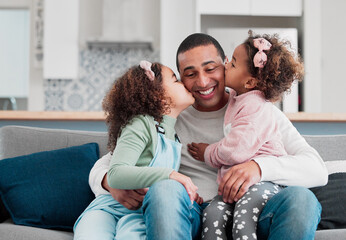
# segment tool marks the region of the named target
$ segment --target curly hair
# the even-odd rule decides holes
[[[291,43],[286,40],[280,40],[278,35],[276,34],[270,36],[266,34],[253,36],[253,33],[250,29],[249,36],[244,43],[248,56],[247,64],[249,73],[254,77],[259,80],[255,89],[262,91],[266,99],[270,101],[276,101],[281,99],[284,92],[289,92],[292,84],[294,80],[302,81],[304,74],[304,68],[303,63],[299,55],[297,55],[291,50]],[[257,38],[264,38],[272,44],[271,49],[263,51],[267,54],[267,61],[264,67],[262,68],[255,67],[253,61],[254,56],[258,51],[258,49],[254,47],[253,40]]]
[[[163,78],[161,72],[163,66],[159,63],[153,63],[151,67],[152,71],[155,73],[155,77],[154,81],[149,80],[143,69],[139,66],[133,66],[122,76],[116,80],[109,91],[103,99],[102,107],[106,115],[106,123],[108,126],[108,147],[110,151],[113,151],[116,145],[117,139],[120,136],[122,128],[126,126],[131,120],[131,119],[137,115],[150,115],[156,120],[160,122],[164,113],[166,112],[168,107],[165,98],[165,92],[162,85]]]

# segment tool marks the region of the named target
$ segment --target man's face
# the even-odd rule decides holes
[[[228,97],[225,91],[224,76],[224,67],[222,58],[218,54],[217,50],[214,45],[210,44],[210,45],[196,47],[178,55],[179,72],[181,77],[181,79],[185,86],[193,95],[195,99],[195,103],[193,105],[198,111],[215,111],[223,107],[227,102]]]

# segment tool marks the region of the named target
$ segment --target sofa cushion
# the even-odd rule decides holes
[[[13,222],[9,219],[1,224],[0,225],[0,240],[41,240],[39,239],[46,240],[73,240],[73,232],[69,231],[66,231],[47,229],[18,225],[13,224]]]
[[[328,161],[345,160],[346,154],[346,135],[304,135],[304,137],[308,144],[310,145],[317,150],[320,155],[325,162]]]
[[[90,189],[88,182],[88,178],[90,170],[95,162],[99,157],[98,143],[90,143],[88,144],[49,151],[45,151],[17,157],[4,159],[0,161],[0,195],[15,224],[46,228],[63,229],[72,229],[74,222],[89,203],[93,200],[94,196]]]
[[[8,212],[5,207],[1,199],[1,196],[0,198],[0,223],[4,221],[10,217]]]
[[[321,220],[318,226],[318,230],[325,229],[335,229],[346,228],[346,192],[346,173],[342,172],[343,173],[338,173],[330,174],[328,183],[326,186],[311,188],[311,190],[315,195],[321,204],[322,208]]]
[[[339,160],[335,161],[329,161],[325,162],[326,167],[328,171],[328,175],[329,174],[337,173],[346,172],[346,160]]]

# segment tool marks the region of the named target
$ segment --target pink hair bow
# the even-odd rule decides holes
[[[254,46],[255,47],[259,50],[255,55],[253,60],[255,68],[256,67],[263,68],[265,65],[267,61],[267,57],[266,53],[263,52],[263,50],[268,50],[270,49],[272,45],[270,42],[263,38],[257,38],[253,40]]]
[[[152,63],[148,62],[150,61],[142,60],[139,65],[144,71],[145,69],[145,73],[149,79],[149,80],[154,81],[155,77],[155,75],[153,71],[151,69]]]

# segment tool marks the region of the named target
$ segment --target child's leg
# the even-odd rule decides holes
[[[86,209],[77,220],[74,226],[74,239],[79,240],[88,240],[101,239],[108,240],[121,239],[145,239],[145,227],[141,208],[140,209],[133,211],[126,208],[116,201],[115,201],[111,195],[100,195],[90,203]],[[130,235],[130,238],[126,237]]]
[[[133,213],[125,216],[120,219],[117,224],[116,229],[116,235],[115,240],[129,240],[127,239],[136,240],[146,240],[146,228],[144,220],[143,215],[142,213]]]
[[[256,231],[257,227],[258,218],[267,201],[274,195],[280,191],[283,188],[271,182],[261,182],[256,184],[249,188],[248,192],[236,203],[234,211],[233,224],[233,240],[239,240],[246,239],[248,240],[253,239],[257,239]]]
[[[227,233],[226,229],[231,229],[232,223],[232,215],[234,208],[234,204],[228,204],[222,201],[222,196],[218,195],[213,198],[213,199],[209,205],[208,205],[203,212],[202,229],[202,239],[210,240],[213,239],[222,240],[227,240]]]
[[[74,239],[77,240],[82,240],[80,239],[86,240],[90,239],[91,240],[96,239],[113,240],[115,236],[116,232],[116,227],[117,221],[113,215],[105,211],[101,210],[92,210],[85,213],[85,215],[81,218],[74,231]]]

